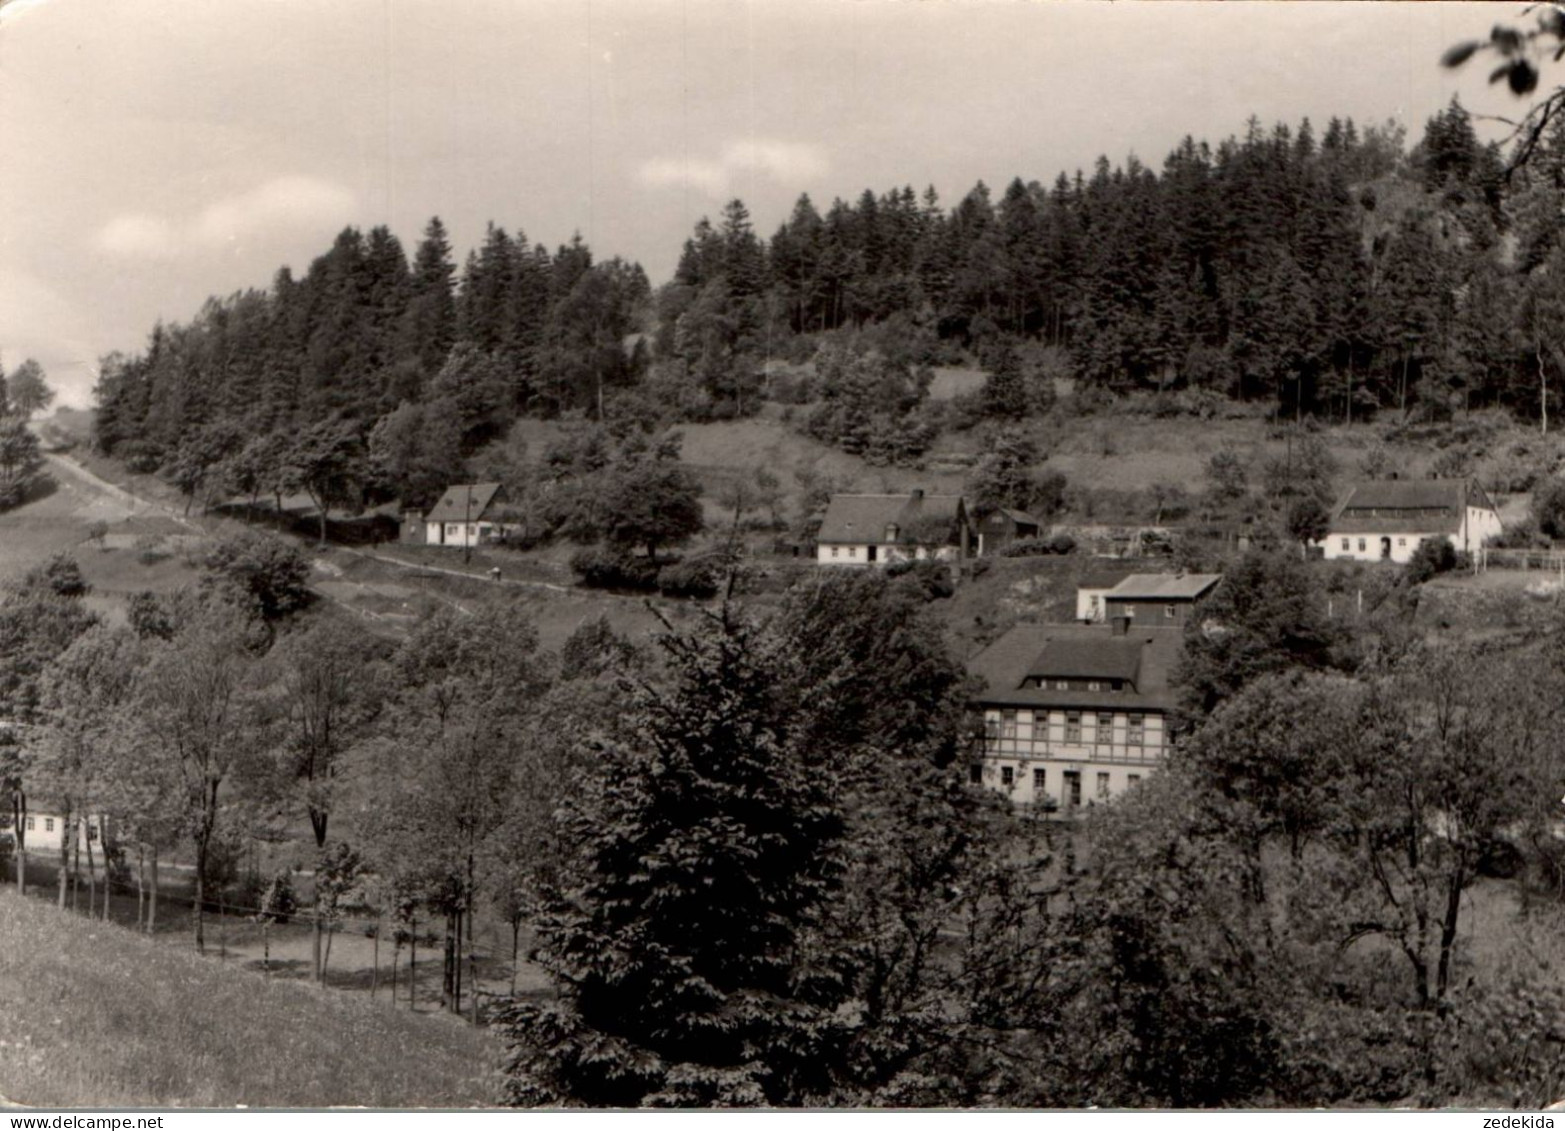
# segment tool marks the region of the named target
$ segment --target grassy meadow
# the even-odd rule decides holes
[[[139,936],[126,929],[81,918],[5,890],[0,896],[0,1003],[0,1094],[14,1103],[39,1106],[314,1107],[345,1105],[380,1107],[464,1107],[489,1103],[498,1046],[491,1036],[443,1014],[411,1014],[388,1003],[234,968]]]

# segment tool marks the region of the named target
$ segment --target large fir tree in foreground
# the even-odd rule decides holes
[[[584,1102],[616,1106],[792,1103],[819,1091],[807,1077],[830,1066],[833,997],[814,991],[796,968],[800,939],[833,884],[832,846],[842,826],[822,776],[807,764],[777,692],[775,644],[727,608],[690,635],[663,638],[674,679],[668,690],[643,690],[638,697],[633,742],[609,747],[568,808],[567,827],[580,852],[562,887],[546,895],[538,957],[563,990],[559,1003],[516,1007],[511,1016],[513,1099],[523,1103]]]

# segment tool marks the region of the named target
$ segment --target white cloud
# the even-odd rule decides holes
[[[96,242],[101,250],[117,255],[137,257],[162,258],[173,254],[175,250],[176,234],[172,226],[160,217],[139,213],[119,216],[107,224],[99,233]]]
[[[766,139],[731,143],[718,157],[705,159],[657,158],[644,162],[638,167],[637,176],[643,183],[654,186],[685,185],[715,196],[725,196],[734,180],[744,174],[758,174],[789,184],[820,177],[830,168],[824,150],[815,145]]]
[[[272,180],[247,193],[218,201],[204,209],[191,226],[190,234],[198,242],[209,246],[229,244],[255,233],[290,225],[311,227],[349,221],[352,217],[356,202],[352,193],[335,183],[304,176],[288,176]]]
[[[94,242],[97,249],[118,256],[147,259],[173,258],[187,251],[237,247],[252,236],[288,229],[314,229],[349,222],[353,217],[357,201],[350,191],[335,183],[313,177],[294,175],[272,179],[249,191],[211,202],[192,218],[180,220],[146,213],[129,213],[114,218],[97,233]]]

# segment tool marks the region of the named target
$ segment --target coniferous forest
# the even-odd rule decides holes
[[[948,207],[933,189],[870,191],[822,210],[805,195],[767,241],[738,199],[694,226],[672,279],[655,289],[639,265],[598,257],[578,238],[552,251],[494,223],[461,265],[441,221],[432,219],[411,255],[387,228],[347,229],[300,275],[280,269],[269,288],[212,299],[186,323],[156,326],[140,354],[104,357],[99,388],[99,447],[138,470],[159,470],[193,494],[220,470],[230,488],[260,494],[325,450],[364,453],[382,495],[426,505],[459,463],[520,416],[580,415],[653,424],[747,416],[769,399],[815,406],[800,417],[807,432],[882,464],[914,461],[955,411],[1002,417],[1024,414],[1035,376],[1074,377],[1089,396],[1173,391],[1267,405],[1280,414],[1350,422],[1388,411],[1434,419],[1498,405],[1527,420],[1546,413],[1565,377],[1562,203],[1565,199],[1565,131],[1551,129],[1525,166],[1511,171],[1455,101],[1411,140],[1394,122],[1362,128],[1349,119],[1248,128],[1214,146],[1188,137],[1155,169],[1133,157],[1044,181],[1016,179],[997,193],[981,182]],[[992,372],[985,396],[955,407],[928,403],[928,366],[967,360]],[[774,372],[777,361],[815,362],[805,377]]]

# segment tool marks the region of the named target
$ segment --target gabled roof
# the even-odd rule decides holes
[[[1425,509],[1439,507],[1459,507],[1465,504],[1468,482],[1460,479],[1396,479],[1363,482],[1355,485],[1343,505],[1347,508],[1392,509]]]
[[[954,525],[959,517],[966,514],[962,497],[957,495],[927,495],[916,493],[900,495],[838,494],[832,496],[817,538],[818,543],[884,543],[888,526],[896,525],[900,535],[921,524],[948,521]]]
[[[448,487],[440,499],[425,516],[425,522],[463,522],[480,520],[500,490],[502,484],[492,483],[461,484]]]
[[[1213,588],[1221,579],[1220,574],[1146,574],[1138,573],[1127,576],[1106,595],[1109,600],[1195,600]]]
[[[1382,480],[1356,484],[1333,517],[1329,530],[1331,534],[1457,533],[1460,529],[1468,505],[1493,510],[1492,503],[1478,486],[1462,479]]]
[[[983,521],[987,523],[997,519],[1004,519],[1016,525],[1029,525],[1041,528],[1042,524],[1038,519],[1023,511],[1010,508],[998,508],[984,516]]]
[[[1130,628],[1125,636],[1115,636],[1112,626],[1064,624],[1019,624],[970,660],[967,670],[983,684],[975,699],[985,705],[1170,710],[1176,703],[1169,679],[1182,647],[1182,630],[1175,628]],[[1133,685],[1119,692],[1023,687],[1025,680],[1037,677],[1123,679]],[[1096,671],[1074,671],[1091,666]]]

